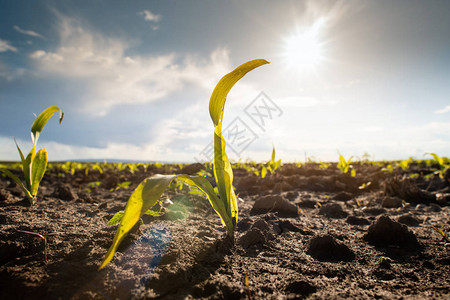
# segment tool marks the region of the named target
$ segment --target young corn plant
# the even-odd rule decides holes
[[[352,169],[351,162],[353,157],[350,157],[347,161],[339,152],[339,162],[337,165],[338,168],[342,173],[347,174],[350,170],[350,173],[352,177],[356,176],[356,170]]]
[[[37,141],[45,125],[55,112],[59,111],[60,113],[59,123],[61,124],[64,114],[61,109],[55,106],[51,106],[46,109],[37,117],[32,126],[31,130],[32,148],[27,156],[25,157],[22,152],[16,141],[16,145],[21,159],[22,167],[25,180],[25,186],[20,179],[7,169],[0,169],[0,171],[11,178],[18,184],[25,194],[31,205],[36,201],[36,197],[40,183],[47,169],[48,157],[47,150],[44,148],[36,152],[36,147]]]
[[[268,163],[262,165],[261,173],[261,177],[264,178],[267,174],[267,172],[271,172],[269,173],[272,174],[280,167],[281,163],[281,159],[277,161],[275,161],[275,147],[273,147],[271,158],[271,160],[267,162]]]
[[[211,205],[219,216],[226,230],[229,237],[234,238],[234,232],[238,216],[238,210],[237,199],[232,185],[233,179],[233,174],[230,162],[225,151],[226,144],[222,132],[222,127],[224,108],[227,95],[233,86],[250,71],[269,62],[262,59],[257,59],[245,63],[223,77],[218,83],[212,93],[209,104],[209,112],[214,125],[214,157],[213,170],[218,192],[218,196],[213,187],[205,177],[197,175],[157,175],[144,179],[138,186],[132,194],[129,199],[122,216],[111,246],[105,256],[99,268],[100,270],[107,265],[112,259],[116,250],[126,235],[134,226],[138,222],[142,215],[146,213],[158,202],[160,197],[172,181],[176,179],[187,184],[197,188],[206,195]]]
[[[439,166],[439,168],[436,172],[435,170],[435,174],[440,176],[440,177],[444,179],[444,175],[450,167],[450,163],[449,159],[445,157],[441,157],[434,153],[424,153],[433,156],[434,160],[436,161]]]

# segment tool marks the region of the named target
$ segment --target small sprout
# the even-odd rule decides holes
[[[404,160],[398,163],[398,164],[401,168],[402,170],[406,171],[409,167],[413,161],[413,159],[414,158],[410,157],[406,160]]]
[[[48,249],[47,242],[47,237],[53,235],[60,234],[58,233],[52,233],[44,235],[34,232],[19,230],[16,231],[19,232],[28,234],[33,235],[43,240],[44,244],[44,260],[47,265],[47,254],[48,252],[47,247]]]
[[[251,293],[249,285],[249,279],[248,272],[246,272],[245,275],[245,281],[244,281],[246,289],[247,296],[248,300],[251,300]]]
[[[347,161],[338,151],[339,157],[339,164],[338,162],[337,167],[342,173],[346,174],[350,171],[351,176],[354,177],[356,176],[356,170],[354,170],[351,164],[352,158],[354,157],[350,157]]]
[[[116,191],[121,188],[127,189],[131,183],[130,181],[126,181],[124,182],[116,184],[118,185],[114,188],[110,189],[111,193],[113,191]]]
[[[48,158],[47,149],[41,149],[36,152],[36,145],[39,137],[45,125],[55,112],[59,111],[60,113],[59,123],[61,124],[64,114],[61,109],[55,106],[51,106],[46,109],[37,117],[32,125],[31,132],[32,148],[27,156],[25,157],[22,152],[16,141],[15,141],[21,160],[23,172],[25,179],[25,186],[19,178],[6,169],[0,168],[0,171],[15,181],[23,191],[31,204],[34,204],[40,183],[47,169]]]
[[[440,157],[436,154],[434,153],[424,153],[433,156],[434,160],[436,161],[439,166],[439,169],[434,172],[435,174],[441,176],[439,177],[444,178],[444,175],[450,167],[450,163],[448,158],[444,157]]]
[[[437,227],[433,227],[434,230],[442,236],[442,240],[441,243],[446,243],[448,242],[447,237],[447,232],[448,234],[447,230],[443,230]]]
[[[320,163],[319,168],[322,169],[328,169],[330,167],[331,163],[329,163],[323,162],[319,160],[319,165]]]
[[[360,187],[359,185],[358,189],[363,190],[367,188],[371,185],[371,182],[370,181],[366,183],[363,183]]]
[[[268,163],[262,165],[261,173],[261,177],[264,178],[267,174],[268,171],[272,174],[279,168],[281,164],[281,160],[275,161],[275,147],[273,147],[271,158],[271,160],[267,162]]]

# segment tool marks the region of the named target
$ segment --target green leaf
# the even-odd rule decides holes
[[[238,212],[237,199],[232,186],[233,178],[233,174],[231,166],[225,150],[226,143],[222,134],[222,125],[224,108],[227,95],[233,86],[244,76],[249,72],[254,69],[269,62],[263,59],[258,59],[244,63],[231,72],[221,78],[213,91],[210,99],[209,108],[211,118],[214,124],[214,163],[213,167],[215,180],[216,180],[220,196],[220,201],[225,206],[226,216],[232,220],[232,227],[226,229],[229,234],[234,232],[234,226],[237,222]]]
[[[23,184],[20,179],[7,169],[0,169],[0,171],[15,181],[24,192],[26,196],[30,201],[31,202],[33,198],[33,197],[26,187]]]
[[[147,210],[155,205],[157,201],[166,188],[177,175],[156,175],[154,176],[143,180],[134,191],[130,197],[125,208],[123,216],[112,243],[99,269],[102,269],[108,263],[111,261],[117,248],[126,235],[133,227]]]
[[[40,183],[45,173],[47,166],[48,159],[48,155],[46,149],[40,149],[37,153],[32,162],[31,183],[31,191],[30,191],[33,196],[36,196],[38,189]]]
[[[16,140],[14,139],[17,148],[21,159],[23,172],[24,174],[26,188],[30,190],[31,188],[31,164],[33,157],[35,154],[35,148],[34,144],[30,152],[27,156],[27,158],[24,157],[23,153],[18,145]]]
[[[436,154],[434,153],[427,153],[432,156],[433,156],[433,158],[437,161],[440,166],[443,166],[445,164],[443,159]]]
[[[271,163],[274,163],[275,161],[275,147],[273,147],[273,149],[271,159]]]
[[[267,168],[264,166],[263,165],[261,172],[261,178],[265,178],[265,177],[267,173]]]
[[[150,210],[148,210],[143,214],[152,216],[156,217],[159,217],[164,215],[166,213],[162,212],[158,212],[148,209]]]
[[[244,76],[249,72],[254,69],[269,62],[263,59],[257,59],[245,63],[241,65],[234,70],[223,77],[221,79],[218,83],[213,91],[210,101],[209,108],[210,114],[214,124],[216,126],[221,122],[223,114],[224,107],[227,95],[233,86]]]
[[[50,106],[42,112],[41,113],[36,119],[33,124],[31,130],[31,136],[33,144],[36,145],[38,139],[41,132],[48,121],[53,115],[55,112],[59,111],[60,113],[59,123],[61,124],[64,114],[62,110],[56,106]]]
[[[107,224],[107,226],[112,226],[117,224],[120,223],[121,220],[124,214],[124,211],[120,211],[118,212],[111,218]]]
[[[117,223],[118,219],[120,223],[112,243],[99,269],[101,269],[112,260],[114,254],[122,240],[126,235],[140,219],[142,215],[148,213],[149,209],[155,205],[164,191],[173,179],[177,178],[182,181],[188,184],[196,187],[206,194],[212,206],[221,218],[222,222],[227,229],[232,227],[231,219],[227,217],[223,203],[218,199],[211,184],[202,176],[176,175],[156,175],[143,180],[132,194],[129,199],[122,216],[118,212],[107,224],[111,224],[112,220]]]

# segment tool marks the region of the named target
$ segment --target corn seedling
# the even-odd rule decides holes
[[[319,160],[319,168],[322,169],[328,169],[331,164],[332,163],[321,162],[323,161]]]
[[[35,202],[39,186],[47,168],[48,156],[46,149],[41,149],[36,152],[36,145],[39,137],[45,125],[55,112],[59,111],[60,113],[59,123],[61,124],[64,114],[61,109],[55,106],[51,106],[44,110],[36,119],[32,125],[31,132],[31,137],[33,146],[28,155],[25,158],[16,141],[16,146],[18,150],[21,160],[23,172],[25,179],[25,186],[19,178],[6,169],[0,169],[0,171],[15,181],[23,191],[31,204]]]
[[[432,156],[439,166],[439,170],[436,171],[435,174],[441,176],[439,177],[444,178],[444,175],[446,171],[450,168],[450,163],[448,158],[444,157],[439,157],[437,154],[433,153],[426,153],[424,154],[428,154]]]
[[[119,190],[120,188],[127,189],[131,183],[130,181],[126,181],[121,183],[120,184],[119,182],[115,188],[111,188],[110,190],[111,192]]]
[[[275,171],[275,170],[279,168],[281,164],[281,160],[275,161],[275,147],[273,147],[271,158],[271,160],[267,162],[268,163],[262,165],[261,173],[261,177],[264,178],[267,174],[268,170],[272,175]]]
[[[413,158],[411,157],[410,157],[406,160],[401,161],[397,164],[401,167],[402,170],[406,171],[413,162]]]
[[[337,166],[340,171],[345,174],[346,174],[350,171],[351,176],[354,177],[356,174],[356,170],[355,170],[352,168],[351,163],[353,157],[350,157],[347,161],[339,152],[339,162]]]
[[[214,156],[213,171],[218,190],[218,196],[212,186],[205,177],[196,175],[192,176],[182,174],[178,175],[157,175],[144,179],[138,186],[129,198],[112,243],[99,268],[100,270],[111,261],[117,248],[126,235],[146,212],[158,202],[161,195],[171,182],[176,179],[189,185],[197,187],[200,191],[206,195],[211,205],[219,216],[227,232],[228,236],[234,238],[234,231],[238,216],[237,198],[232,185],[233,179],[233,174],[230,162],[225,151],[226,144],[222,132],[222,127],[224,108],[227,96],[232,87],[243,77],[249,72],[258,67],[268,63],[265,59],[257,59],[245,63],[223,77],[221,79],[213,90],[209,104],[209,112],[214,125]]]

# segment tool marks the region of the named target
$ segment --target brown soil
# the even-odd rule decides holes
[[[218,217],[204,198],[181,191],[177,197],[172,189],[165,194],[174,203],[166,202],[166,216],[159,218],[144,216],[144,225],[124,241],[113,261],[102,271],[96,271],[112,241],[116,228],[106,226],[109,219],[118,211],[123,209],[132,191],[142,179],[156,173],[181,172],[177,167],[140,169],[132,173],[128,171],[115,172],[79,171],[72,175],[53,169],[45,175],[36,204],[29,207],[17,185],[0,176],[0,299],[136,299],[153,298],[176,299],[190,298],[227,299],[295,299],[301,298],[322,299],[450,299],[450,247],[433,228],[450,229],[449,185],[448,175],[443,179],[436,177],[431,180],[421,176],[410,180],[401,169],[389,174],[372,165],[356,165],[357,177],[341,174],[334,165],[324,170],[313,164],[300,167],[286,163],[274,174],[262,179],[242,169],[235,169],[235,186],[240,198],[240,214],[234,241],[226,238]],[[43,240],[19,230],[48,234],[48,261],[44,261]],[[409,171],[425,175],[431,171],[416,164]],[[111,190],[124,180],[133,182],[128,189]],[[102,183],[87,193],[88,183],[96,181]],[[358,188],[369,182],[369,186],[363,189]]]

